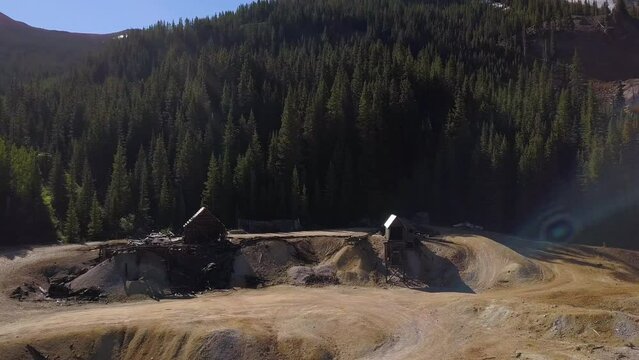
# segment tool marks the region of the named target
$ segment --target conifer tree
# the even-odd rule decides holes
[[[216,213],[219,211],[219,205],[218,205],[221,187],[221,175],[220,171],[215,154],[212,154],[210,160],[208,168],[207,178],[202,196],[201,204],[206,207],[213,212]]]
[[[300,179],[299,174],[297,168],[294,168],[292,173],[291,188],[290,198],[289,199],[290,203],[289,208],[290,214],[292,218],[299,218],[302,214],[303,199],[302,188],[300,183]]]
[[[239,109],[240,113],[246,113],[251,107],[254,101],[255,84],[251,72],[249,63],[246,59],[242,66],[237,87],[238,91],[237,96],[237,102]]]
[[[163,139],[161,137],[156,140],[153,153],[152,164],[152,176],[155,190],[158,195],[164,179],[169,177],[169,166],[168,157]]]
[[[138,192],[137,216],[136,218],[138,223],[144,228],[146,228],[151,225],[152,221],[151,216],[151,207],[149,193],[149,181],[148,170],[147,166],[141,166],[139,177]]]
[[[577,51],[575,51],[572,59],[572,63],[570,67],[570,75],[569,84],[572,94],[573,100],[577,103],[574,104],[580,104],[583,99],[585,91],[585,81],[583,77],[583,67],[581,59]]]
[[[69,206],[68,206],[65,224],[65,235],[67,243],[76,243],[81,241],[80,224],[77,211],[75,199],[76,198],[72,197],[69,202]]]
[[[86,230],[90,220],[90,213],[92,197],[95,191],[90,168],[88,160],[85,160],[82,173],[82,185],[80,188],[75,206],[76,205],[82,237],[86,237]]]
[[[461,90],[457,92],[454,105],[448,117],[445,131],[447,136],[455,141],[463,142],[468,140],[471,135],[470,123],[469,125],[466,112],[466,106],[464,96]]]
[[[53,197],[53,206],[56,214],[59,219],[62,219],[67,212],[68,200],[65,184],[64,171],[62,164],[61,156],[57,153],[53,159],[51,171],[49,173],[48,185]],[[8,174],[7,170],[6,174]]]
[[[175,197],[173,189],[168,179],[165,178],[162,183],[159,199],[158,212],[158,225],[165,227],[170,226],[172,222],[173,216],[173,211],[175,203]]]
[[[131,197],[128,173],[126,166],[126,161],[124,145],[120,142],[114,156],[111,179],[107,192],[105,204],[107,220],[110,226],[117,226],[120,219],[129,213],[130,195]]]
[[[347,120],[350,108],[350,89],[348,77],[343,68],[340,68],[335,77],[330,93],[330,97],[327,102],[326,109],[326,120],[333,136],[337,136],[339,138],[343,138],[345,129],[347,128]]]
[[[90,240],[101,240],[103,235],[103,210],[98,200],[96,193],[94,193],[92,199],[90,214],[90,221],[88,226],[87,235]]]
[[[283,179],[292,171],[293,167],[297,164],[299,155],[301,150],[300,145],[300,138],[301,132],[299,120],[299,114],[297,110],[297,102],[296,93],[290,89],[286,98],[283,111],[280,130],[279,131],[277,145],[277,169],[279,176]]]

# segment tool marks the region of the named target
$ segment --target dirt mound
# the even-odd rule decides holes
[[[267,285],[290,283],[297,285],[316,284],[331,284],[336,283],[354,285],[375,284],[382,278],[384,271],[380,256],[375,252],[367,238],[348,239],[324,238],[293,239],[292,240],[280,239],[265,240],[252,242],[244,245],[235,257],[231,282],[232,286],[243,287],[258,283],[263,283]]]
[[[94,288],[100,289],[102,293],[112,297],[121,297],[140,294],[160,293],[169,288],[168,276],[163,258],[150,252],[144,252],[137,254],[119,254],[97,265],[68,284],[68,288],[74,292]]]
[[[303,263],[296,255],[296,250],[293,245],[283,240],[271,240],[267,241],[261,241],[251,245],[242,247],[235,257],[233,265],[233,271],[231,277],[231,286],[238,287],[247,287],[262,282],[269,284],[278,283],[283,283],[286,278],[286,272],[290,266],[302,265]]]
[[[413,261],[417,264],[421,264],[424,268],[415,270],[424,275],[427,283],[435,287],[463,290],[472,289],[473,292],[482,292],[490,289],[519,286],[533,282],[540,281],[549,276],[541,266],[509,247],[483,236],[459,235],[449,235],[437,240],[424,242],[421,259]]]
[[[359,285],[367,285],[378,284],[383,279],[385,272],[384,266],[381,259],[367,240],[362,240],[345,246],[329,258],[322,262],[322,266],[327,266],[335,269],[337,277],[340,283],[344,284]]]
[[[291,283],[294,285],[321,285],[338,284],[339,282],[336,271],[332,266],[321,265],[315,267],[295,266],[288,269],[287,273]]]

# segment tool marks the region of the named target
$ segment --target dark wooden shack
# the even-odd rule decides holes
[[[384,238],[385,262],[388,267],[399,270],[404,277],[405,271],[405,255],[407,249],[414,249],[418,240],[416,231],[413,225],[407,220],[399,217],[395,215],[391,215],[384,224]]]
[[[204,206],[183,225],[184,232],[184,244],[199,244],[226,243],[226,229],[223,223],[206,208]]]
[[[395,215],[390,215],[384,225],[385,230],[384,235],[386,242],[399,243],[408,244],[408,247],[412,246],[416,240],[416,232],[415,228],[411,222],[406,219],[399,217]]]

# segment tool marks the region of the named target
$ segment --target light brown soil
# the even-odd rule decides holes
[[[430,252],[424,256],[434,262],[420,265],[430,286],[421,290],[393,287],[365,286],[332,286],[317,288],[278,286],[255,290],[243,290],[208,293],[189,300],[146,301],[131,303],[62,306],[51,303],[16,302],[6,297],[12,288],[49,261],[89,256],[90,248],[81,246],[41,248],[8,257],[0,255],[0,317],[0,352],[4,358],[31,359],[24,347],[29,344],[51,358],[130,359],[196,359],[200,358],[241,359],[619,359],[639,359],[639,321],[639,253],[625,250],[529,242],[501,235],[484,233],[480,234],[449,234],[425,244]],[[454,278],[466,287],[461,292],[438,291],[433,285],[436,276]]]

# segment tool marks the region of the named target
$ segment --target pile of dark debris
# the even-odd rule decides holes
[[[17,288],[9,295],[13,298],[22,301],[29,300],[36,301],[59,300],[96,301],[123,298],[138,295],[150,297],[154,299],[184,297],[199,291],[228,288],[237,247],[227,240],[225,227],[207,208],[201,208],[184,226],[184,237],[178,237],[171,233],[152,233],[142,239],[132,239],[125,243],[118,242],[99,245],[99,256],[92,263],[65,269],[55,267],[44,272],[49,284],[47,289],[35,283],[27,283]]]
[[[89,267],[74,267],[69,269],[51,269],[45,272],[48,282],[48,288],[46,289],[34,282],[26,283],[18,287],[11,292],[10,297],[19,301],[39,301],[58,300],[62,299],[78,301],[98,301],[106,297],[98,287],[93,287],[71,290],[67,284],[88,271]]]

